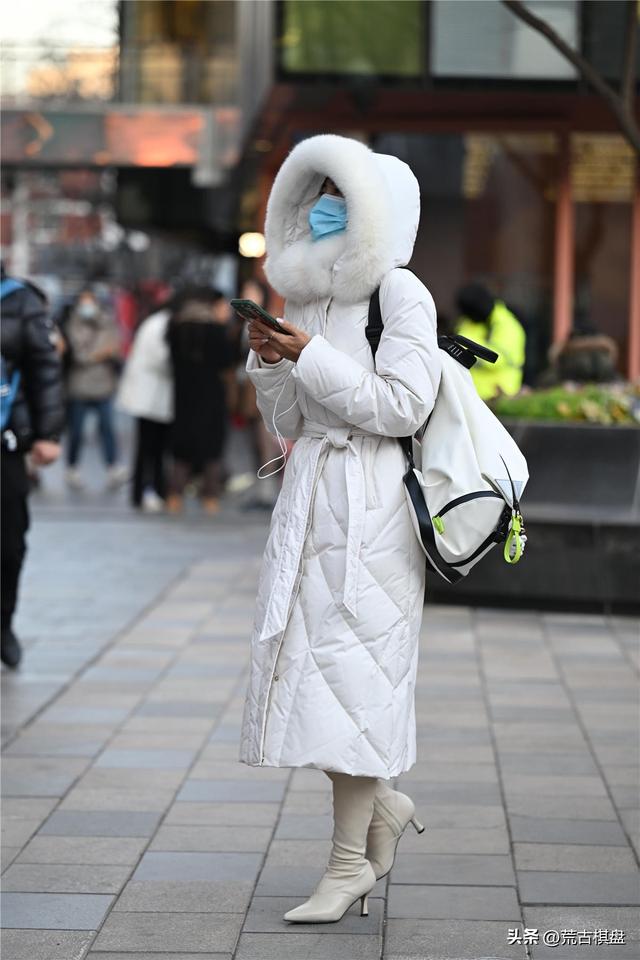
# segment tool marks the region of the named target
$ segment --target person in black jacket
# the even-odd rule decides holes
[[[197,287],[182,293],[178,308],[172,312],[166,335],[170,354],[174,385],[174,420],[170,433],[169,446],[172,457],[168,496],[166,502],[167,512],[175,514],[181,512],[185,487],[194,474],[202,474],[201,501],[206,514],[218,513],[223,485],[222,456],[227,434],[227,410],[224,374],[233,364],[233,348],[228,335],[229,305],[220,292],[209,287]]]
[[[16,605],[20,574],[26,551],[26,535],[29,525],[28,499],[29,485],[24,457],[29,450],[35,467],[53,463],[60,454],[60,439],[65,417],[61,365],[56,346],[55,330],[47,315],[45,297],[38,288],[26,281],[20,281],[20,287],[2,298],[2,328],[0,334],[1,353],[11,376],[17,369],[20,373],[19,388],[12,405],[10,417],[2,435],[1,478],[1,530],[2,546],[1,569],[1,659],[8,667],[16,667],[21,659],[21,646],[12,629],[12,621]]]

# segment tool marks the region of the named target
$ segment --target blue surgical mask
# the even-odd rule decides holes
[[[312,239],[316,241],[326,236],[342,232],[346,229],[347,221],[347,206],[344,198],[323,193],[309,212],[309,223],[311,230]]]

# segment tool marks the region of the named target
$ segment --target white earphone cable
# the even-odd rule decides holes
[[[285,388],[287,381],[293,371],[292,367],[284,380],[273,407],[272,422],[276,439],[281,452],[279,455],[269,460],[264,464],[260,466],[256,474],[259,479],[265,479],[274,476],[284,468],[286,464],[286,457],[287,449],[285,440],[278,428],[276,421],[277,419],[287,413],[295,406],[297,399],[285,410],[276,416],[277,405]],[[278,461],[282,461],[280,466],[266,474],[261,473],[265,468]]]

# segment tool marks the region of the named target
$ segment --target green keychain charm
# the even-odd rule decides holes
[[[512,518],[509,527],[509,532],[506,539],[504,547],[504,558],[507,563],[514,564],[518,562],[522,555],[526,538],[524,524],[522,516],[519,510],[514,509],[512,512]]]

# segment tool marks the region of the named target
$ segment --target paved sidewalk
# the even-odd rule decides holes
[[[401,780],[429,829],[403,837],[390,882],[379,881],[368,920],[352,911],[337,925],[290,927],[281,920],[282,913],[310,893],[327,861],[331,825],[328,781],[319,770],[254,770],[236,762],[257,572],[267,526],[230,509],[213,521],[129,517],[124,510],[42,510],[34,527],[18,626],[28,645],[23,670],[2,677],[5,736],[3,776],[3,960],[281,960],[410,960],[468,960],[472,958],[637,958],[640,954],[638,923],[638,621],[592,616],[426,608],[418,685],[419,763]],[[627,943],[554,947],[508,943],[508,929],[524,926],[540,931],[625,930]]]

